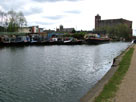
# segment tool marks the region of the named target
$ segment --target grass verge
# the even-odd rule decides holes
[[[133,54],[134,48],[130,48],[123,57],[120,63],[119,62],[119,67],[112,77],[106,85],[105,85],[103,90],[100,94],[100,95],[95,98],[94,102],[110,102],[110,99],[114,97],[118,89],[119,83],[120,85],[121,81],[125,75],[125,74],[128,70],[131,60]]]

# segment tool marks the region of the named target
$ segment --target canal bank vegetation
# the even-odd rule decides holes
[[[64,37],[71,37],[79,39],[84,39],[84,36],[87,34],[85,32],[82,32],[78,33],[67,34],[61,35]]]
[[[128,52],[126,52],[126,53],[123,57],[121,62],[119,63],[119,67],[112,77],[109,81],[104,87],[102,93],[101,91],[100,95],[95,98],[94,102],[110,102],[110,98],[111,100],[115,95],[119,87],[118,87],[122,80],[128,70],[131,60],[131,58],[133,54],[134,48],[130,48]]]
[[[130,41],[132,36],[131,32],[132,34],[132,29],[130,29],[130,27],[128,25],[124,24],[118,24],[114,26],[107,26],[101,27],[97,29],[96,30],[96,31],[101,33],[108,34],[108,36],[114,40],[118,40],[116,41],[121,40]]]

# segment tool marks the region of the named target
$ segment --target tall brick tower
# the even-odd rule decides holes
[[[63,31],[63,25],[60,25],[60,31]]]
[[[96,30],[99,26],[99,22],[101,19],[101,17],[98,13],[95,17],[95,28]]]

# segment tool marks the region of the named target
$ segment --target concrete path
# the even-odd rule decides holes
[[[132,58],[130,67],[123,80],[122,81],[122,82],[119,86],[119,90],[117,91],[116,96],[113,100],[113,102],[136,102],[136,45],[133,47],[135,48]]]

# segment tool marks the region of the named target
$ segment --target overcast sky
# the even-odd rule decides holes
[[[100,14],[102,19],[111,19],[122,18],[127,19],[133,21],[133,28],[135,31],[136,27],[136,16],[135,12],[136,8],[134,0],[0,0],[0,10],[7,11],[12,9],[16,11],[22,11],[24,14],[27,20],[28,24],[28,26],[37,25],[46,29],[56,29],[57,26],[58,28],[61,24],[65,27],[73,27],[77,30],[92,30],[94,27],[94,19],[95,15]]]

